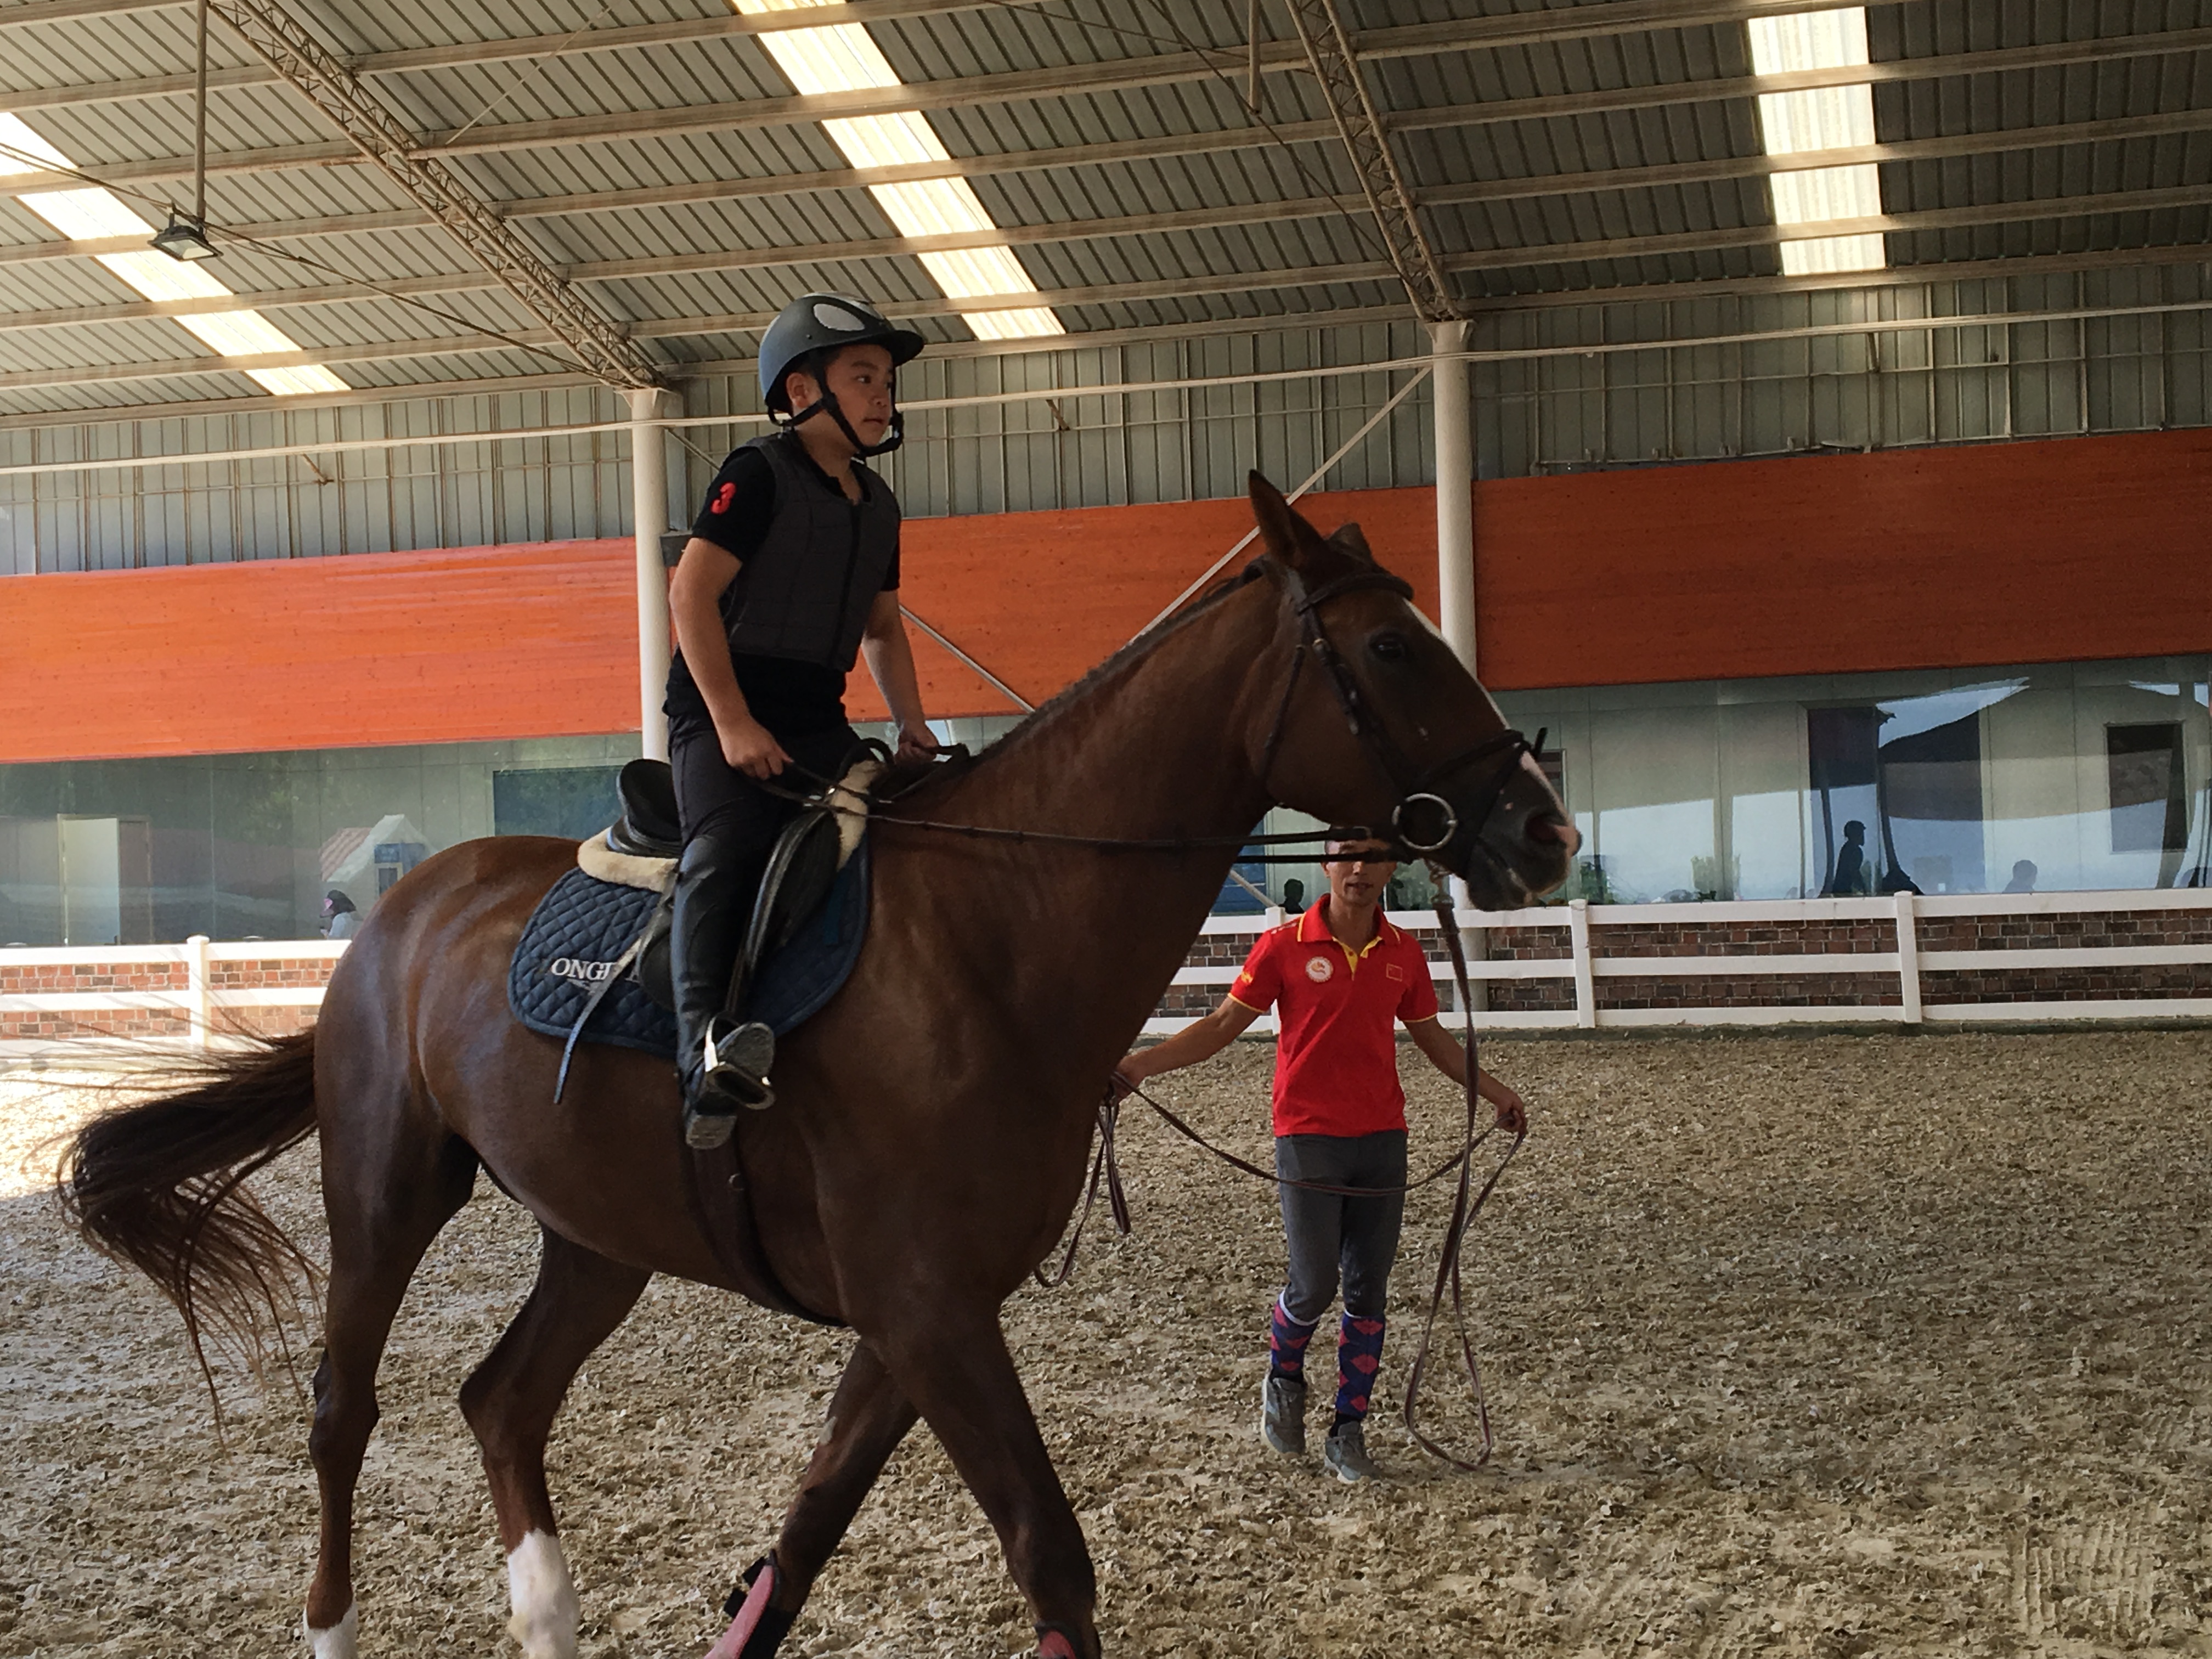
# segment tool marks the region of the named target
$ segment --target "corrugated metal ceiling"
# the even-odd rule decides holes
[[[811,181],[780,191],[775,179],[847,172],[840,153],[723,0],[468,0],[428,9],[288,0],[292,13],[411,130],[438,144],[466,127],[449,167],[671,374],[747,355],[753,321],[808,285],[869,292],[948,344],[969,333],[859,181]],[[1140,0],[971,1],[894,17],[854,8],[912,94],[1071,335],[1407,306],[1354,171],[1276,0],[1269,0],[1263,122],[1245,109],[1245,8]],[[1606,28],[1607,0],[1554,7],[1486,0],[1335,0],[1354,40],[1382,46],[1360,69],[1399,162],[1456,295],[1469,308],[1519,296],[1706,284],[1790,286],[1779,274],[1744,24],[1721,7],[1686,0],[1683,27]],[[1942,58],[1947,73],[1876,80],[1882,199],[1892,265],[2018,259],[2212,246],[2212,0],[1905,0],[1868,13],[1876,68]],[[210,119],[210,217],[275,234],[264,248],[233,247],[210,270],[361,388],[547,374],[550,360],[484,336],[541,340],[546,331],[371,165],[262,152],[330,149],[337,132],[228,32],[216,32]],[[0,4],[0,99],[94,177],[118,177],[143,212],[190,195],[173,163],[192,149],[191,9],[120,0],[111,14],[12,26]],[[0,207],[0,407],[20,413],[247,397],[244,376],[188,363],[205,349],[20,206]],[[1510,16],[1531,21],[1515,44],[1468,44]]]

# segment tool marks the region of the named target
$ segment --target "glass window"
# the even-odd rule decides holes
[[[1591,851],[1613,902],[1680,901],[1716,895],[1729,883],[1717,854],[1715,802],[1719,753],[1717,710],[1711,706],[1616,707],[1593,710],[1590,716],[1590,793],[1594,801],[1595,830]]]
[[[1886,875],[1880,890],[1931,893],[1984,891],[1984,816],[1981,769],[1983,692],[1972,690],[1899,701],[1881,705],[1879,799]]]
[[[333,891],[364,915],[415,865],[442,848],[506,828],[581,839],[611,819],[611,776],[638,749],[635,733],[597,738],[0,766],[0,946],[175,942],[201,933],[219,939],[315,938],[331,926]]]
[[[1880,844],[1869,845],[1869,827],[1880,823],[1877,736],[1879,711],[1869,706],[1808,709],[1806,714],[1810,793],[1816,805],[1815,819],[1820,873],[1814,890],[1822,896],[1864,895],[1875,891]]]
[[[2111,850],[2115,853],[2160,853],[2185,850],[2188,842],[2182,726],[2177,721],[2150,724],[2115,725],[2106,727]]]
[[[543,835],[580,841],[604,830],[621,814],[617,783],[621,768],[617,766],[496,770],[493,775],[494,833],[501,835]]]

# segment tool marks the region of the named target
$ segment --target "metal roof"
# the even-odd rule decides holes
[[[908,240],[865,187],[893,176],[852,168],[820,124],[826,114],[920,110],[1068,333],[1038,350],[1219,321],[1411,316],[1403,252],[1370,197],[1378,161],[1347,143],[1343,90],[1316,75],[1286,10],[1340,21],[1352,69],[1455,312],[1662,295],[1808,289],[2212,258],[2212,0],[1904,0],[1867,10],[1877,147],[1834,156],[1880,167],[1881,216],[1850,224],[1885,237],[1888,270],[1825,278],[1782,275],[1755,94],[1838,76],[1753,76],[1745,19],[1833,6],[1834,0],[1596,0],[1543,7],[1494,0],[1268,0],[1260,42],[1244,39],[1246,8],[1149,0],[867,0],[748,18],[721,0],[459,0],[434,7],[347,7],[331,0],[213,0],[218,18],[276,7],[510,231],[567,302],[611,324],[631,361],[665,383],[732,369],[786,297],[811,285],[868,293],[948,347],[972,337],[917,257],[961,239]],[[211,47],[209,212],[225,251],[207,270],[356,389],[281,401],[314,407],[465,382],[586,380],[562,318],[496,275],[234,30],[217,24]],[[195,49],[191,6],[175,0],[7,0],[0,8],[0,104],[149,215],[190,195]],[[136,242],[71,243],[20,205],[0,206],[0,416],[276,404],[172,321],[94,261]],[[863,24],[904,86],[821,98],[795,97],[760,31],[825,21]],[[49,174],[0,179],[8,196],[70,185]],[[1255,60],[1265,92],[1257,117],[1243,101]]]

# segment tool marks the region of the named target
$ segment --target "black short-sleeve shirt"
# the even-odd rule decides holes
[[[835,669],[793,659],[733,653],[731,658],[738,683],[756,720],[778,738],[833,729],[846,723],[842,698],[847,677]],[[713,543],[744,562],[762,545],[776,506],[776,477],[766,458],[751,447],[739,447],[728,455],[709,485],[691,528],[693,537]],[[679,649],[672,661],[664,711],[670,719],[672,738],[713,730],[711,716]],[[817,465],[795,437],[786,436],[811,483],[843,496],[838,483]],[[895,550],[881,590],[896,591],[900,584],[900,559]]]

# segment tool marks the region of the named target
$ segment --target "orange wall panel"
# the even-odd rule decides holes
[[[1475,501],[1480,672],[1498,690],[2143,656],[2212,650],[2212,432],[2199,431],[1678,467],[1479,483]],[[633,731],[636,723],[632,544],[625,539],[0,580],[0,762],[507,738]],[[908,606],[1032,702],[1042,702],[1117,647],[1251,527],[1242,500],[909,520],[903,564]],[[1433,492],[1407,489],[1316,495],[1304,505],[1323,531],[1357,520],[1383,562],[1408,577],[1435,614]],[[915,636],[926,703],[935,715],[1012,713],[1006,700],[930,640]],[[854,674],[851,708],[863,720],[884,712],[865,672]]]
[[[0,761],[268,750],[597,733],[636,727],[632,543],[621,539],[12,578],[0,583]]]
[[[1692,465],[1480,483],[1475,491],[1480,664],[1486,681],[1504,689],[2148,656],[2212,649],[2212,430],[2165,433]]]

